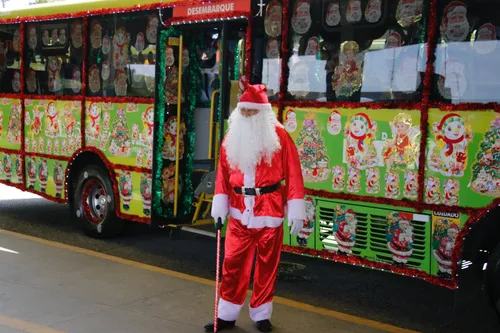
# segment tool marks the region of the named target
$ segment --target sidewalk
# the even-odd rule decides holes
[[[45,241],[39,241],[0,230],[0,333],[26,332],[31,333],[151,333],[155,332],[190,333],[203,332],[203,325],[213,319],[214,295],[213,282],[137,263],[88,251]],[[310,332],[320,333],[327,332],[350,333],[411,332],[395,328],[382,330],[384,324],[369,326],[341,320],[337,317],[308,311],[307,307],[289,306],[275,303],[272,321],[274,328],[273,332],[299,333]],[[257,332],[249,317],[246,304],[237,323],[238,327],[227,332]]]

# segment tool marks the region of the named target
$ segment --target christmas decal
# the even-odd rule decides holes
[[[145,45],[145,38],[143,33],[141,32],[139,32],[136,36],[135,48],[138,53],[142,53],[144,51]]]
[[[46,189],[48,180],[48,169],[47,160],[42,158],[40,160],[39,158],[38,171],[38,178],[40,186],[40,192],[42,193],[46,193]]]
[[[467,18],[467,8],[463,2],[459,1],[453,1],[445,8],[441,22],[440,30],[441,32],[441,37],[447,42],[462,42],[466,39],[469,34],[470,30],[470,25]]]
[[[416,165],[418,157],[420,145],[419,137],[420,135],[420,126],[414,126],[412,122],[412,118],[409,114],[403,113],[399,113],[390,124],[392,132],[392,139],[386,140],[385,146],[383,149],[383,159],[386,166],[387,170],[404,171],[408,169],[413,169]]]
[[[95,94],[96,93],[100,91],[101,87],[100,76],[99,69],[97,65],[93,65],[90,69],[89,74],[89,79],[88,77],[90,91]]]
[[[16,99],[2,98],[0,106],[0,148],[12,149],[16,150],[20,149],[21,145],[21,104],[20,100]]]
[[[312,20],[310,10],[310,4],[308,0],[298,0],[295,4],[293,11],[291,22],[292,28],[295,33],[299,35],[302,35],[308,32],[312,24]]]
[[[280,55],[280,46],[278,40],[275,38],[270,38],[267,43],[266,52],[266,57],[269,59],[278,59]]]
[[[337,205],[333,218],[333,229],[335,240],[337,244],[338,248],[338,253],[347,255],[352,254],[352,249],[355,245],[356,241],[357,227],[357,218],[355,213],[352,209],[348,209],[344,206]]]
[[[45,120],[46,118],[45,135],[46,137],[53,138],[59,136],[60,132],[60,121],[58,115],[58,111],[56,105],[54,101],[50,101],[48,105],[46,111],[46,115]]]
[[[50,44],[50,38],[49,31],[47,30],[43,30],[42,33],[42,42],[43,46],[49,46]]]
[[[341,17],[339,3],[338,1],[335,1],[328,4],[327,11],[325,19],[327,26],[332,27],[336,26],[340,23]]]
[[[166,73],[166,77],[164,85],[165,89],[164,88],[165,94],[165,103],[168,104],[174,104],[174,105],[178,103],[178,70],[176,66],[172,66],[167,68]],[[181,96],[181,103],[185,102],[184,101],[184,95],[182,91]],[[173,50],[167,47],[167,49]]]
[[[349,0],[348,3],[346,13],[346,18],[349,23],[356,23],[360,21],[362,17],[361,0]]]
[[[93,49],[97,49],[101,48],[102,44],[102,27],[100,22],[96,20],[93,20],[91,26],[91,34],[90,38],[91,42],[91,45]]]
[[[474,48],[478,54],[488,54],[495,50],[497,44],[497,40],[496,29],[494,25],[490,23],[486,23],[481,26],[478,30],[476,35],[476,39],[474,43]]]
[[[332,172],[333,174],[333,180],[332,189],[336,191],[343,191],[345,188],[345,167],[341,165],[337,165],[333,168]]]
[[[266,34],[270,37],[278,37],[281,35],[282,15],[282,7],[279,1],[273,0],[267,6],[265,15],[264,20],[264,25]]]
[[[445,181],[444,185],[443,198],[443,203],[444,205],[453,206],[458,206],[459,204],[460,183],[457,179],[450,178]]]
[[[304,98],[309,94],[310,88],[309,71],[309,67],[305,61],[300,61],[300,60],[294,64],[291,69],[290,72],[288,87],[288,92],[293,96],[300,98]]]
[[[190,56],[188,48],[184,47],[182,53],[182,63],[183,71],[189,66],[190,62]]]
[[[366,183],[365,190],[367,193],[374,194],[378,194],[380,190],[380,172],[378,168],[370,168],[366,170]]]
[[[406,94],[411,94],[415,92],[420,87],[421,83],[421,78],[420,73],[418,69],[419,65],[419,60],[417,56],[412,54],[408,54],[399,59],[399,64],[396,68],[394,75],[394,91],[400,92]],[[398,52],[399,50],[395,51]]]
[[[13,74],[12,80],[11,85],[12,83],[12,89],[14,93],[16,93],[20,92],[21,86],[21,81],[20,72],[17,70],[15,70]]]
[[[415,23],[421,20],[422,16],[423,6],[423,0],[399,0],[399,2],[396,11],[396,19],[399,25],[405,28],[409,27]]]
[[[176,164],[172,163],[166,167],[162,169],[162,202],[167,205],[174,203],[175,189],[175,165]],[[179,185],[178,183],[179,194],[182,187],[182,180],[179,175]]]
[[[104,55],[108,55],[111,49],[111,42],[109,37],[108,36],[104,36],[102,42],[102,52]]]
[[[388,30],[388,32],[391,31],[390,32],[386,39],[385,45],[385,49],[398,48],[402,46],[402,38],[400,34],[397,31]]]
[[[19,28],[16,28],[13,35],[13,46],[14,52],[18,52],[20,51],[20,47],[21,35]],[[31,32],[32,31],[28,31],[29,35]],[[35,37],[36,35],[36,30],[35,32]]]
[[[28,188],[32,190],[36,189],[35,188],[36,180],[37,176],[36,159],[35,157],[28,156],[27,158],[26,156],[27,164]]]
[[[165,141],[164,140],[163,150],[162,154],[163,158],[172,161],[176,161],[177,130],[177,121],[176,116],[171,116],[165,123],[164,135]],[[179,160],[182,160],[184,153],[184,137],[186,134],[186,128],[185,123],[181,121],[180,128],[179,156]]]
[[[152,189],[152,176],[150,175],[142,174],[141,177],[140,189],[141,191],[141,196],[143,204],[143,211],[144,215],[149,216],[151,215],[151,211]]]
[[[302,167],[302,171],[305,182],[322,182],[328,179],[330,173],[329,166],[329,159],[324,140],[318,127],[317,122],[312,114],[310,114],[305,117],[302,128],[299,132],[296,144],[298,148],[298,152]]]
[[[104,81],[107,81],[109,79],[110,75],[110,65],[108,61],[106,60],[102,62],[101,77]],[[115,88],[116,90],[116,85]],[[99,90],[98,88],[97,90]]]
[[[317,37],[313,36],[314,37],[309,38],[305,52],[305,56],[312,56],[316,57],[319,54],[320,50],[319,44],[319,40]]]
[[[360,191],[361,185],[361,171],[358,169],[352,167],[348,167],[348,182],[347,191],[350,193],[357,193]]]
[[[332,135],[337,135],[341,132],[342,128],[341,115],[337,110],[333,110],[330,114],[327,125],[328,132]]]
[[[72,90],[75,94],[80,92],[81,90],[81,73],[79,69],[78,68],[74,68],[73,72],[72,79],[70,82],[70,86]]]
[[[381,17],[382,13],[382,10],[381,5],[382,5],[381,0],[369,0],[365,10],[365,18],[367,22],[371,23],[375,23],[379,21]]]
[[[129,51],[128,47],[130,39],[131,38],[123,26],[116,31],[113,37],[113,64],[116,69],[121,69],[129,64]]]
[[[399,173],[393,172],[389,172],[385,174],[385,196],[386,198],[397,199],[400,195],[400,177]]]
[[[425,184],[425,202],[428,204],[439,204],[441,201],[441,194],[440,190],[441,184],[440,179],[436,177],[431,176],[426,179]]]
[[[417,176],[417,172],[413,170],[408,170],[410,171],[405,172],[404,179],[405,180],[404,187],[404,191],[403,195],[405,198],[412,199],[417,199],[418,195],[418,187]]]
[[[118,184],[122,207],[121,208],[125,211],[129,211],[130,209],[130,204],[132,199],[133,189],[133,185],[131,173],[127,171],[121,171],[117,174],[119,175],[119,179]]]
[[[173,66],[175,62],[175,58],[174,49],[170,46],[166,46],[165,51],[165,62],[167,67],[169,67]]]
[[[2,164],[3,176],[4,176],[3,180],[4,180],[8,183],[12,182],[12,173],[13,169],[12,160],[12,156],[9,154],[3,153],[2,160]]]
[[[349,167],[362,170],[371,167],[375,167],[378,163],[378,157],[377,152],[373,143],[377,130],[377,123],[369,118],[368,114],[362,113],[357,113],[346,123],[345,132],[345,145],[344,149],[346,153],[346,157]]]
[[[72,46],[76,49],[80,49],[83,45],[83,27],[81,22],[77,21],[75,21],[72,25],[71,34],[71,38]]]
[[[119,69],[121,70],[116,71],[114,83],[114,87],[116,96],[123,97],[127,95],[127,88],[128,86],[127,81],[127,77],[126,73],[123,69]]]
[[[130,157],[132,150],[132,144],[130,134],[129,121],[128,123],[126,112],[122,109],[118,109],[116,116],[113,123],[109,147],[108,146],[108,150],[113,156]]]
[[[446,278],[450,278],[452,273],[452,265],[453,251],[456,243],[456,239],[460,230],[460,214],[456,213],[449,213],[433,212],[432,219],[433,234],[432,239],[432,251],[434,259],[437,261],[438,271],[438,276]]]
[[[27,31],[28,33],[28,45],[30,49],[35,50],[37,46],[38,37],[37,34],[36,26],[34,25],[28,25]]]
[[[342,50],[339,55],[340,59],[339,65],[335,67],[334,73],[332,77],[332,86],[338,98],[345,97],[343,98],[350,97],[360,90],[362,86],[363,74],[364,51],[359,53],[359,45],[354,41],[348,41],[343,45]]]
[[[87,120],[86,124],[85,129],[86,140],[98,140],[100,135],[101,109],[99,103],[91,102],[88,107],[86,115]]]
[[[316,210],[313,198],[309,197],[305,197],[306,207],[306,218],[304,221],[303,226],[300,231],[296,238],[297,243],[301,246],[305,247],[308,243],[308,240],[314,231],[314,227],[316,218]]]
[[[445,99],[458,100],[462,97],[465,92],[467,88],[467,79],[465,75],[465,65],[460,59],[450,58],[445,61],[442,69],[437,84],[438,90],[441,96]]]
[[[388,226],[386,236],[387,242],[387,246],[393,257],[393,262],[397,265],[406,264],[413,253],[413,243],[414,241],[412,219],[413,217],[411,213],[397,212],[388,214],[387,218]]]
[[[148,19],[146,34],[147,41],[151,44],[156,44],[157,36],[157,32],[159,21],[157,15],[153,14]]]
[[[500,116],[496,116],[491,122],[489,128],[485,133],[482,141],[479,145],[479,150],[476,156],[476,160],[472,166],[472,174],[470,183],[470,187],[473,191],[482,195],[493,197],[500,197]]]
[[[459,114],[453,113],[448,113],[438,122],[434,123],[432,129],[432,133],[435,139],[435,143],[429,148],[428,165],[429,169],[433,171],[438,172],[445,176],[449,176],[462,177],[467,166],[468,156],[468,143],[472,140],[473,136],[472,130],[468,120],[464,120]]]
[[[52,173],[56,191],[56,198],[62,198],[63,194],[63,190],[65,178],[65,170],[61,162],[55,162],[54,164],[53,173]]]

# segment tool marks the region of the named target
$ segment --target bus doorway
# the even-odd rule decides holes
[[[160,33],[160,74],[156,103],[156,118],[154,153],[155,157],[154,170],[154,194],[156,203],[153,207],[153,223],[175,227],[186,227],[211,228],[213,222],[210,216],[211,200],[215,183],[215,172],[221,138],[229,113],[239,94],[239,81],[243,74],[244,65],[245,35],[247,20],[236,20],[205,24],[201,23],[173,26]]]

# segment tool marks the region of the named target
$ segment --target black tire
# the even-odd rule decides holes
[[[105,238],[117,236],[124,230],[124,222],[117,217],[115,213],[116,203],[112,184],[110,180],[108,172],[103,168],[96,165],[90,165],[82,168],[77,177],[71,208],[71,214],[78,222],[83,231],[90,237],[99,238]],[[93,202],[94,198],[98,203]],[[102,208],[99,203],[103,204]]]
[[[488,296],[490,300],[500,322],[500,242],[496,247],[489,259],[486,272],[486,288]]]

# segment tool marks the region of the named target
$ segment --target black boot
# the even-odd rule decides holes
[[[271,320],[265,320],[257,321],[257,327],[260,332],[271,332],[272,330],[272,325],[270,321]]]
[[[235,321],[226,321],[219,318],[218,319],[217,332],[221,331],[225,329],[232,328],[235,326]],[[212,322],[204,326],[205,332],[214,332],[214,323]]]

